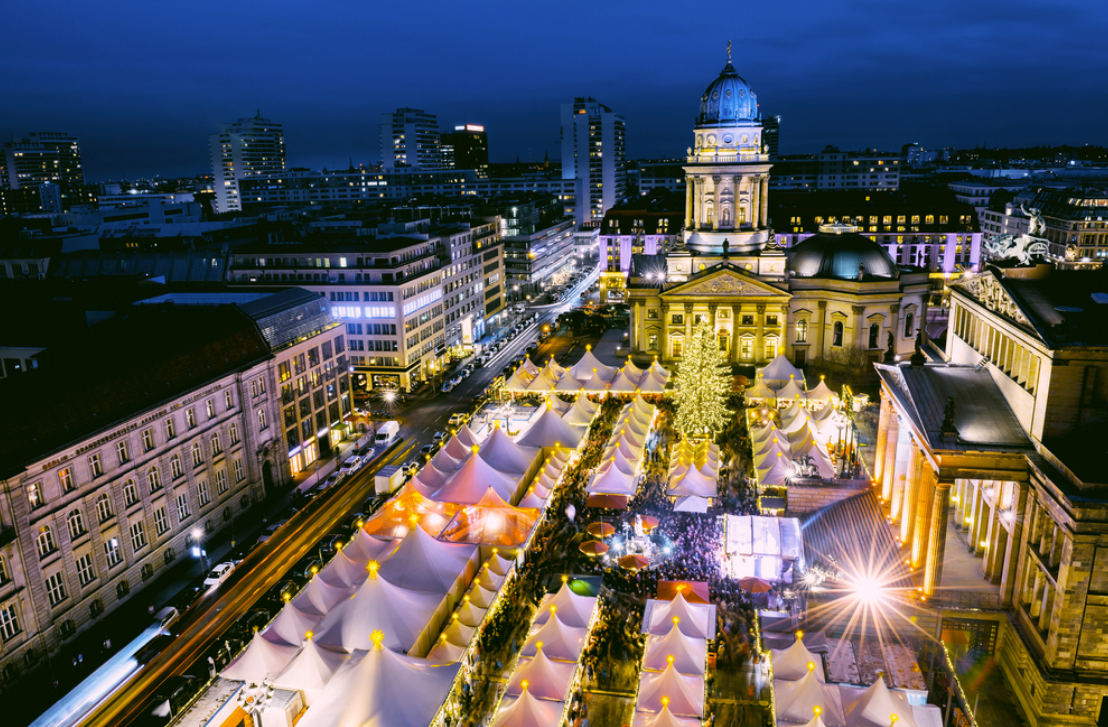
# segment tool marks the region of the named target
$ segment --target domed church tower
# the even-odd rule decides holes
[[[767,220],[770,163],[768,153],[763,141],[761,119],[756,97],[749,85],[735,70],[731,61],[731,46],[729,41],[727,62],[720,74],[703,93],[694,131],[694,146],[688,150],[686,173],[686,207],[684,241],[688,250],[709,254],[722,252],[724,239],[728,239],[730,252],[739,254],[758,252],[770,238]]]

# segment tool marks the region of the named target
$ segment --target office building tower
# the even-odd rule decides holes
[[[576,197],[573,215],[578,225],[599,224],[607,210],[625,198],[627,189],[625,145],[626,127],[624,117],[590,97],[577,97],[572,104],[562,104],[561,113],[562,178],[575,180]]]
[[[442,157],[440,145],[440,135],[437,117],[422,110],[409,108],[399,108],[394,113],[381,113],[380,140],[383,166],[387,169],[399,167],[409,167],[427,170],[442,169]]]
[[[778,115],[764,117],[762,122],[763,126],[763,141],[766,147],[771,161],[778,157],[779,149],[779,134],[781,117]]]
[[[83,192],[84,180],[78,139],[68,134],[49,132],[35,132],[22,139],[5,142],[0,159],[0,189],[23,190],[39,189],[43,200],[57,198],[61,210],[69,210],[72,206],[86,202]],[[56,212],[51,204],[44,202],[37,210],[32,208],[27,211]],[[57,185],[57,192],[43,185]]]
[[[209,140],[214,187],[216,196],[214,204],[216,214],[242,210],[238,183],[240,179],[284,173],[286,168],[283,126],[259,115],[252,118],[243,118],[233,123],[223,124],[219,132],[210,135]]]
[[[454,126],[454,131],[441,134],[442,169],[464,169],[487,170],[489,161],[487,136],[483,126],[472,124]]]

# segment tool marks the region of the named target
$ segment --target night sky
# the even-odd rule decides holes
[[[379,161],[378,114],[404,105],[435,112],[443,128],[466,122],[486,125],[493,162],[559,158],[559,106],[576,95],[591,95],[627,117],[629,159],[680,155],[689,144],[699,96],[724,65],[727,38],[734,39],[734,66],[756,91],[764,114],[782,114],[781,153],[817,151],[824,147],[897,149],[914,140],[929,148],[1107,142],[1104,120],[1108,106],[1106,25],[1108,4],[1100,2],[1001,0],[785,0],[775,3],[645,1],[385,2],[374,0],[343,2],[114,2],[5,0],[0,55],[0,130],[19,136],[34,130],[70,132],[80,137],[87,179],[208,173],[207,137],[220,123],[260,113],[284,124],[289,165],[318,168]]]

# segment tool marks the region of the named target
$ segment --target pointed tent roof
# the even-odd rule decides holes
[[[353,588],[361,584],[367,576],[366,564],[349,558],[343,551],[339,551],[325,567],[319,572],[319,576],[330,585],[345,589]]]
[[[579,392],[583,386],[584,382],[574,377],[568,370],[567,372],[559,381],[555,387],[555,391],[560,392]]]
[[[834,391],[825,382],[822,378],[814,388],[807,392],[807,398],[811,401],[819,401],[828,402],[837,397]]]
[[[468,648],[468,644],[464,645],[460,645],[448,640],[443,640],[439,639],[431,649],[428,654],[427,659],[434,661],[448,663],[453,663],[460,662]]]
[[[483,564],[483,568],[491,570],[494,573],[501,576],[505,576],[511,571],[515,564],[514,558],[506,558],[496,553]]]
[[[806,676],[809,670],[806,665],[813,664],[816,672],[816,677],[821,683],[826,681],[821,658],[807,650],[802,640],[798,638],[791,646],[784,650],[771,649],[771,661],[775,678],[787,681],[796,681]]]
[[[669,378],[669,375],[663,375],[652,369],[651,369],[645,377],[640,381],[640,388],[643,393],[658,393],[664,390]]]
[[[780,420],[783,424],[792,423],[797,416],[806,415],[806,411],[801,406],[801,402],[791,397],[788,406],[779,412]]]
[[[642,453],[642,448],[631,440],[628,435],[622,435],[606,447],[603,453],[603,457],[608,458],[612,456],[618,451],[623,453],[627,459],[638,460]]]
[[[482,608],[486,609],[490,607],[494,601],[496,596],[496,592],[484,588],[479,585],[476,585],[465,595],[471,602]]]
[[[813,409],[810,415],[811,420],[815,423],[819,423],[824,421],[827,419],[835,419],[838,415],[838,411],[832,406],[825,406]],[[811,395],[812,391],[808,393]]]
[[[364,529],[359,529],[355,534],[350,543],[344,547],[342,552],[349,558],[358,562],[363,565],[370,560],[379,560],[384,558],[386,554],[396,547],[396,543],[391,541],[370,536]]]
[[[904,710],[899,706],[882,678],[878,678],[871,686],[859,693],[853,690],[843,712],[849,719],[850,725],[881,725],[889,722],[890,715],[895,713],[902,714]]]
[[[529,692],[526,692],[517,697],[505,697],[501,704],[500,710],[491,722],[491,727],[548,727],[561,723],[564,707],[563,703],[540,699]]]
[[[549,659],[540,648],[534,657],[521,657],[509,682],[506,694],[512,696],[520,694],[523,690],[522,684],[525,680],[528,684],[526,690],[537,698],[560,702],[564,701],[577,664]]]
[[[616,376],[610,385],[609,390],[613,392],[624,393],[629,393],[634,392],[639,389],[639,385],[646,374],[636,374],[629,372],[625,366]]]
[[[234,661],[223,670],[222,675],[226,679],[260,683],[269,675],[281,671],[297,652],[300,647],[285,644],[275,643],[266,639],[259,633],[255,633],[249,645]]]
[[[396,550],[380,564],[379,576],[398,587],[435,593],[441,595],[450,591],[466,568],[466,564],[477,550],[473,545],[446,543],[437,540],[420,528],[416,528],[407,535]]]
[[[315,640],[309,639],[295,656],[278,675],[270,680],[276,687],[302,691],[305,695],[305,700],[308,705],[312,704],[335,673],[349,657],[344,653],[322,649]]]
[[[431,464],[442,472],[448,475],[460,468],[462,464],[472,456],[472,448],[465,445],[453,434],[431,459]]]
[[[588,378],[584,380],[582,387],[586,393],[595,393],[607,391],[609,384],[604,378],[599,368],[595,368]]]
[[[708,498],[718,497],[718,484],[716,478],[706,476],[700,469],[690,468],[681,478],[670,480],[667,495],[694,496]]]
[[[790,444],[787,438],[783,436],[774,436],[767,439],[753,448],[754,452],[753,456],[756,462],[763,460],[767,457],[776,457],[776,452],[781,452],[783,456],[787,456],[791,453]]]
[[[787,423],[783,420],[781,430],[787,434],[791,434],[801,429],[811,422],[806,412],[791,418]]]
[[[527,370],[527,372],[533,376],[537,376],[541,371],[541,367],[537,365],[528,357],[526,357],[520,367]]]
[[[696,638],[707,638],[710,631],[708,622],[711,611],[709,605],[689,603],[680,592],[670,601],[657,601],[652,614],[651,624],[648,630],[649,634],[664,635],[668,633],[675,617],[679,619],[677,624],[683,634]]]
[[[399,493],[415,491],[427,499],[444,484],[449,475],[433,467],[430,463],[425,463],[403,486]],[[396,494],[391,500],[395,500],[400,495]]]
[[[384,646],[397,651],[408,651],[415,645],[443,599],[440,594],[411,590],[394,585],[383,578],[370,576],[350,598],[335,606],[319,624],[314,637],[321,647],[349,652],[372,647],[370,636],[377,629],[385,633]]]
[[[698,718],[684,718],[676,716],[666,707],[662,711],[643,720],[636,720],[636,724],[641,724],[641,727],[702,727],[702,721]]]
[[[777,398],[781,401],[787,400],[794,401],[806,401],[807,397],[805,392],[798,384],[796,380],[788,380],[777,392]]]
[[[686,636],[676,626],[672,626],[666,635],[650,635],[647,639],[643,664],[643,669],[650,671],[663,671],[669,664],[669,657],[673,658],[673,667],[680,673],[688,675],[704,675],[706,668],[707,640]]]
[[[472,505],[478,503],[485,495],[486,490],[491,487],[505,500],[513,499],[518,484],[514,478],[494,467],[482,457],[472,457],[433,496],[435,501],[455,503],[461,505]]]
[[[593,597],[582,596],[574,593],[567,583],[563,583],[559,590],[554,594],[547,594],[542,600],[534,620],[535,625],[543,625],[555,614],[558,619],[568,626],[577,627],[585,627],[589,624],[597,599]],[[556,610],[550,611],[552,605]]]
[[[621,451],[617,449],[610,457],[602,461],[598,468],[598,473],[610,467],[614,466],[623,474],[629,476],[634,476],[636,467],[635,463],[631,460]]]
[[[533,629],[521,651],[521,656],[534,656],[537,652],[537,643],[542,642],[542,650],[548,658],[560,661],[575,662],[579,659],[584,647],[584,640],[587,634],[587,628],[568,626],[555,616],[539,627]]]
[[[822,710],[822,717],[827,724],[842,727],[846,724],[837,686],[822,684],[812,671],[797,681],[789,681],[774,679],[778,719],[790,722],[803,722],[810,719],[814,714],[813,708],[819,706]],[[893,709],[886,713],[886,723],[888,717],[897,710]]]
[[[464,601],[458,609],[454,612],[457,616],[456,620],[467,627],[475,628],[479,627],[483,620],[486,613],[487,609],[479,607],[471,601]],[[453,614],[451,620],[455,620]]]
[[[563,415],[573,407],[574,402],[570,402],[563,399],[560,396],[552,395],[549,400],[553,408],[559,415]]]
[[[771,457],[767,463],[768,467],[756,469],[759,484],[764,486],[767,485],[783,485],[787,479],[793,475],[794,471],[791,460],[786,456],[780,457]]]
[[[494,425],[493,430],[481,445],[478,454],[495,469],[515,475],[519,475],[527,471],[539,454],[538,448],[520,445],[513,441],[503,428]],[[506,498],[511,498],[509,493]]]
[[[516,442],[525,446],[536,447],[553,447],[556,443],[563,447],[574,448],[578,445],[584,434],[583,430],[572,426],[566,422],[548,405],[533,422],[528,429],[516,437]]]
[[[313,630],[319,622],[320,617],[312,614],[303,612],[290,602],[285,604],[277,615],[261,633],[263,637],[274,643],[298,647],[302,644],[307,632]]]
[[[482,568],[475,582],[481,587],[488,590],[497,591],[505,580],[505,576],[499,574],[493,571],[489,567],[489,563],[486,562]]]
[[[423,495],[413,480],[409,480],[384,506],[364,523],[363,529],[366,533],[390,540],[390,551],[396,547],[396,541],[406,536],[411,528],[411,519],[414,514],[421,528],[434,534],[441,532],[459,506],[452,503],[436,502]],[[381,555],[376,559],[383,560],[385,555]]]
[[[595,474],[585,490],[587,494],[606,494],[634,496],[639,488],[633,476],[624,474],[615,467],[610,467],[602,472]]]
[[[350,594],[350,589],[336,587],[324,582],[317,573],[307,585],[291,602],[302,612],[315,616],[323,616]]]
[[[539,516],[539,510],[513,507],[502,499],[493,488],[489,487],[482,498],[471,506],[460,509],[440,536],[446,541],[510,547],[517,547],[525,543]]]
[[[470,427],[467,422],[460,428],[455,435],[459,442],[467,448],[470,452],[473,445],[478,445],[483,441],[483,437],[479,437]]]
[[[646,369],[640,368],[634,363],[632,359],[628,358],[624,365],[623,370],[632,375],[638,376],[642,376],[648,373],[650,369],[649,365]]]
[[[777,427],[775,423],[771,423],[764,427],[755,427],[751,429],[751,436],[752,442],[761,443],[774,436],[783,436],[781,430]]]
[[[764,367],[757,370],[758,376],[770,382],[775,381],[789,381],[791,376],[803,382],[803,373],[791,363],[783,353],[779,353],[771,362]]]
[[[332,699],[345,704],[337,715],[333,713],[319,715],[327,721],[315,721],[310,709],[299,727],[320,727],[325,724],[334,727],[425,727],[430,724],[448,695],[460,668],[460,664],[441,664],[398,654],[387,648],[376,648],[366,654],[354,668],[344,672],[345,679],[333,678],[319,699],[319,703]]]
[[[752,386],[747,387],[744,393],[744,397],[748,400],[753,400],[776,399],[776,393],[765,383],[763,379],[759,378]]]
[[[514,392],[521,392],[526,391],[527,387],[535,378],[535,374],[528,371],[525,367],[521,366],[513,373],[504,386],[507,391]]]
[[[593,369],[597,370],[598,377],[606,383],[612,381],[616,374],[616,367],[603,364],[591,351],[591,346],[588,346],[585,355],[575,364],[569,368],[569,374],[578,380],[584,381],[590,379],[593,375]]]
[[[640,416],[648,418],[652,418],[657,407],[647,402],[640,396],[636,396],[630,403],[630,408]]]
[[[695,496],[680,496],[675,499],[673,508],[674,512],[685,512],[706,513],[710,502],[707,498]]]
[[[673,666],[668,666],[665,670],[658,672],[644,671],[641,676],[636,711],[659,712],[663,709],[662,698],[668,699],[667,709],[677,716],[696,717],[703,717],[704,709],[704,677],[698,675],[692,676],[680,674]]]
[[[560,378],[549,374],[545,368],[527,385],[527,391],[533,393],[545,393],[553,390]]]
[[[546,502],[546,497],[542,497],[534,491],[528,491],[528,493],[523,497],[519,503],[520,508],[540,509],[544,507]]]
[[[649,371],[667,380],[671,373],[671,372],[660,365],[657,359],[655,359],[649,368]]]

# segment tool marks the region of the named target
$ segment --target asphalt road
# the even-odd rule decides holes
[[[235,569],[230,578],[189,609],[171,629],[178,636],[169,646],[128,682],[79,723],[83,727],[121,727],[148,713],[152,709],[155,692],[172,676],[181,674],[205,654],[223,633],[251,608],[256,601],[281,580],[287,569],[314,549],[320,539],[343,523],[374,492],[374,474],[385,465],[406,456],[414,444],[409,440],[400,440],[359,473],[309,503],[268,541],[255,549]]]

